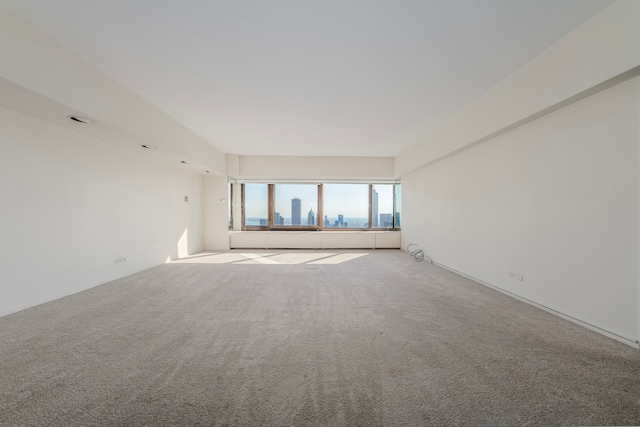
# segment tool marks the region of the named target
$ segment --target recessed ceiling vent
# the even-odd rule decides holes
[[[146,149],[153,150],[157,149],[157,147],[152,145],[147,144],[143,144],[142,146],[141,144],[141,147]]]
[[[71,116],[67,116],[69,119],[75,122],[86,124],[92,123],[91,122],[91,120],[87,118],[79,116],[69,115]]]

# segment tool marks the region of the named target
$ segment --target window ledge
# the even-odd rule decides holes
[[[389,248],[400,249],[400,230],[332,230],[312,231],[302,230],[298,231],[260,230],[250,231],[229,231],[230,248],[294,249],[367,249]]]

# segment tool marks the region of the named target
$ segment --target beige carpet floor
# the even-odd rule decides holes
[[[525,304],[426,262],[419,263],[398,250],[370,251],[235,251],[198,256],[158,267],[0,319],[0,426],[73,426],[407,426],[440,425],[499,426],[532,425],[640,425],[640,351]]]

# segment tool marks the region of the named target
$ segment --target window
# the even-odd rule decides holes
[[[227,197],[228,205],[228,227],[229,229],[233,229],[233,194],[234,185],[232,182],[228,182],[228,199]]]
[[[248,228],[263,227],[268,227],[268,214],[269,210],[268,197],[268,184],[244,184],[243,187],[244,191],[243,198],[243,225]]]
[[[395,185],[385,184],[378,184],[373,185],[372,200],[372,228],[394,228],[394,189]]]
[[[291,226],[295,227],[306,226],[318,226],[318,186],[313,184],[275,184],[275,205],[273,226]]]
[[[324,211],[323,228],[369,228],[369,184],[323,184],[323,191]]]
[[[245,183],[240,185],[242,222],[241,228],[245,230],[296,229],[325,229],[329,230],[346,229],[398,229],[400,225],[400,184],[334,183],[321,184],[289,183],[268,184],[264,183]],[[230,198],[234,195],[231,189]]]
[[[395,187],[394,185],[395,190],[394,209],[395,213],[394,224],[395,228],[400,228],[401,226],[401,187],[400,185],[396,185]]]

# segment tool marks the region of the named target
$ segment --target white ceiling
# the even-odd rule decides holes
[[[610,0],[226,0],[0,0],[2,4],[9,6],[224,152],[245,155],[299,155],[396,156],[421,140],[459,110],[608,5]]]

